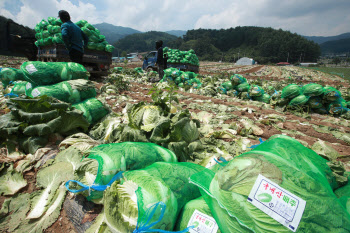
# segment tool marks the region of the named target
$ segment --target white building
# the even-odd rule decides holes
[[[234,64],[237,65],[254,65],[255,63],[255,62],[252,58],[244,57],[242,58],[241,58]]]

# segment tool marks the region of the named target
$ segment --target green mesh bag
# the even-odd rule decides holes
[[[210,217],[213,217],[210,209],[203,197],[201,197],[194,200],[189,201],[182,209],[182,210],[177,220],[176,226],[175,229],[176,231],[180,231],[186,228],[187,228],[192,216],[196,210],[200,212],[202,214],[204,214]],[[215,232],[217,233],[221,233],[221,231],[219,230]]]
[[[87,21],[85,20],[78,20],[80,21],[76,22],[76,25],[80,27],[80,28],[84,27],[87,23]]]
[[[252,97],[254,101],[255,100],[260,102],[269,103],[270,103],[271,96],[269,94],[265,93],[263,95],[255,97]]]
[[[338,98],[337,101],[332,102],[327,105],[327,110],[330,114],[335,115],[339,115],[344,114],[348,111],[347,106],[347,102],[342,98]]]
[[[302,93],[307,96],[319,96],[323,94],[324,90],[322,85],[313,83],[309,83],[311,84],[304,85],[302,88]]]
[[[105,40],[107,38],[103,35],[99,35],[99,39],[101,42]]]
[[[294,98],[289,102],[289,106],[301,106],[307,103],[310,97],[304,95],[300,95]]]
[[[26,85],[29,83],[25,81],[17,81],[14,83],[14,87],[12,88],[11,93],[17,95],[22,95],[26,93]]]
[[[84,26],[84,27],[81,28],[81,29],[89,38],[90,41],[90,38],[92,34],[92,33],[89,29]]]
[[[341,97],[341,92],[335,88],[333,87],[327,86],[323,88],[324,90],[323,100],[329,102],[333,102],[337,100],[337,99]]]
[[[92,35],[90,36],[89,37],[89,42],[93,42],[97,44],[99,44],[99,40],[96,36]]]
[[[97,48],[97,44],[93,42],[88,42],[87,48],[93,50],[95,50]]]
[[[28,96],[34,98],[38,96],[42,96],[45,95],[50,96],[62,101],[69,103],[78,103],[84,100],[91,98],[96,97],[96,92],[94,84],[90,81],[86,80],[73,80],[71,81],[66,81],[58,83],[53,85],[41,86],[36,87],[26,92]]]
[[[227,82],[225,82],[220,85],[225,88],[227,91],[228,89],[228,91],[233,89],[232,83],[229,81]]]
[[[43,19],[38,25],[40,28],[40,30],[45,30],[49,24],[46,20]]]
[[[162,147],[152,143],[136,142],[125,142],[121,143],[114,143],[101,145],[91,149],[88,158],[83,160],[83,161],[76,170],[75,179],[85,185],[92,186],[101,186],[106,185],[112,181],[117,175],[119,172],[124,171],[135,170],[144,168],[156,162],[177,162],[176,155],[171,151]],[[103,191],[95,190],[91,192],[91,191],[82,193],[88,200],[99,199],[103,197]],[[73,182],[70,186],[70,189],[78,188]]]
[[[310,107],[311,108],[313,109],[322,108],[323,106],[321,98],[317,97],[311,97],[307,103]]]
[[[281,97],[284,98],[292,99],[300,95],[301,93],[301,89],[298,85],[294,84],[291,84],[283,88]]]
[[[249,92],[250,88],[250,87],[249,83],[243,83],[238,85],[234,88],[239,92]]]
[[[230,80],[232,84],[232,86],[237,86],[243,83],[246,83],[247,81],[242,75],[238,74],[235,74],[231,76],[230,79]]]
[[[262,89],[263,88],[257,85],[253,85],[250,87],[249,94],[252,97],[258,97],[263,95],[264,94],[264,90]]]
[[[110,53],[114,51],[113,50],[116,48],[114,46],[110,45],[106,45],[105,47],[105,51]]]
[[[350,232],[350,217],[333,192],[336,182],[331,170],[327,165],[327,161],[313,151],[305,147],[296,140],[285,135],[275,135],[253,150],[236,157],[215,173],[207,169],[190,177],[190,181],[200,188],[210,209],[222,232],[290,232],[290,230],[250,203],[247,199],[259,174],[260,174],[276,183],[281,187],[306,201],[305,209],[299,225],[295,232]]]
[[[53,26],[49,27],[48,25],[48,29],[49,33],[54,34],[62,32],[61,31],[61,27],[59,26]]]
[[[172,163],[158,162],[144,169],[124,172],[122,179],[118,182],[114,182],[111,187],[107,189],[104,195],[105,219],[108,226],[116,232],[133,232],[137,227],[140,233],[149,231],[159,232],[155,229],[170,231],[174,229],[177,218],[183,206],[189,201],[200,197],[199,189],[194,185],[188,182],[189,177],[194,174],[203,170],[205,168],[196,164],[184,162],[178,163]],[[153,224],[147,229],[140,227],[146,223]],[[160,211],[164,210],[163,217]]]
[[[100,51],[104,51],[106,47],[107,46],[102,43],[98,43],[96,49]]]
[[[89,74],[83,66],[77,63],[69,62],[48,62],[32,61],[28,61],[30,62],[25,62],[21,65],[21,69],[25,76],[25,80],[29,82],[34,86],[38,86],[54,84],[58,83],[62,81],[65,81],[73,79],[88,79]]]
[[[78,63],[76,63],[72,62],[62,63],[61,79],[64,80],[82,79],[88,79],[90,75],[88,71],[86,70],[84,66]]]
[[[12,82],[20,80],[25,80],[25,77],[22,71],[23,70],[12,68],[2,68],[0,72],[0,79],[1,81],[4,86],[5,87],[11,83],[9,82]]]
[[[100,101],[95,98],[90,98],[92,99],[88,99],[77,104],[73,104],[72,106],[77,109],[83,112],[84,117],[85,117],[90,124],[94,124],[100,120],[109,113],[109,111]]]
[[[350,215],[350,182],[347,182],[349,183],[344,186],[335,190],[335,194],[339,199],[340,202],[344,207]]]
[[[95,27],[89,23],[86,23],[84,26],[90,30],[93,31],[95,31]]]

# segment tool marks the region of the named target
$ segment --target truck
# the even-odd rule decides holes
[[[143,62],[142,69],[148,71],[157,71],[157,67],[155,65],[157,58],[158,52],[156,51],[150,51],[145,57]],[[191,71],[197,73],[199,72],[199,66],[189,64],[175,63],[167,63],[167,68],[169,68],[171,67],[179,69],[183,71]]]
[[[96,50],[85,49],[83,59],[83,65],[86,69],[90,73],[92,77],[99,77],[108,75],[108,72],[112,63],[112,53]],[[49,62],[66,62],[70,61],[69,54],[68,50],[66,49],[64,45],[60,44],[56,44],[54,45],[44,46],[38,48],[37,59],[38,61]]]

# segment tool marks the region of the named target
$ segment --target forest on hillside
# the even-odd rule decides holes
[[[286,31],[260,27],[235,27],[237,28],[223,29],[219,30],[205,29],[189,30],[185,36],[169,43],[168,46],[183,50],[194,49],[201,60],[217,61],[222,60],[230,62],[236,61],[240,57],[246,56],[253,58],[260,63],[265,63],[285,61],[292,63],[307,61],[316,61],[321,54],[320,48],[317,43],[310,41],[299,35]]]

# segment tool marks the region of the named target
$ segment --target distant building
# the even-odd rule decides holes
[[[139,57],[138,53],[129,53],[131,54],[127,54],[127,57],[128,61],[133,62],[141,61],[141,59]]]
[[[286,62],[280,62],[275,65],[281,66],[285,66],[292,65],[290,63]]]
[[[242,58],[241,58],[234,64],[237,65],[254,65],[255,63],[255,62],[252,58],[244,57]]]
[[[119,63],[117,62],[122,62],[127,59],[124,57],[112,57],[112,62]]]
[[[311,65],[317,65],[317,63],[300,63],[300,66],[306,66],[307,67]]]

